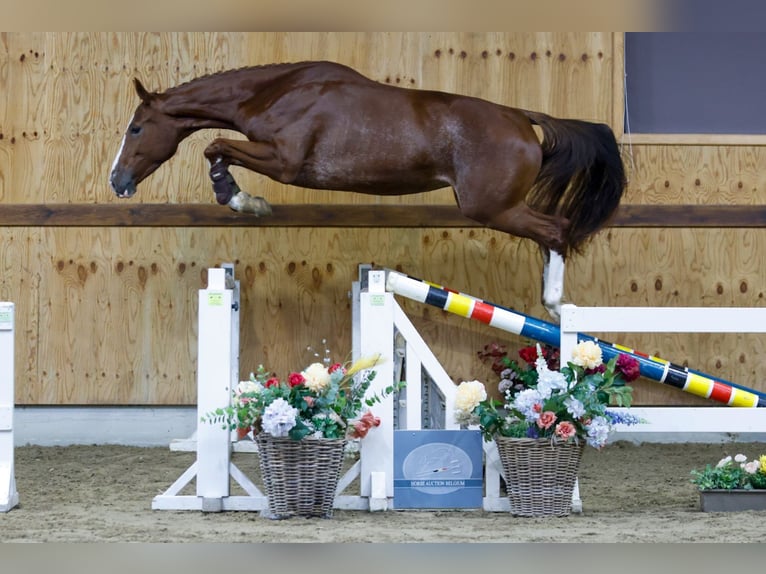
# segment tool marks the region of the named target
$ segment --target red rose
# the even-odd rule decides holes
[[[594,374],[598,373],[603,374],[606,370],[606,366],[602,363],[597,366],[597,367],[584,370],[586,374]]]
[[[519,350],[519,355],[523,361],[531,365],[535,363],[538,357],[536,347],[532,346],[528,346]]]
[[[305,381],[305,379],[301,373],[291,372],[288,378],[288,383],[290,387],[294,387],[303,384]]]
[[[635,380],[640,376],[640,367],[639,363],[635,358],[625,354],[620,354],[616,362],[616,368],[627,383]]]
[[[271,377],[266,381],[264,385],[266,388],[274,386],[278,386],[280,382],[278,378],[274,377]]]

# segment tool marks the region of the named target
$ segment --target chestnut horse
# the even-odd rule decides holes
[[[272,211],[265,200],[240,191],[228,168],[233,165],[252,170],[279,182],[307,188],[348,191],[380,195],[411,194],[451,186],[461,213],[485,226],[537,242],[544,255],[543,304],[556,317],[562,299],[565,257],[580,250],[586,240],[603,226],[617,207],[625,187],[623,164],[613,132],[607,125],[572,119],[559,119],[537,112],[512,108],[476,98],[442,92],[403,88],[376,82],[339,63],[320,61],[255,66],[203,76],[161,93],[149,93],[136,78],[134,86],[141,101],[127,127],[110,175],[110,183],[119,198],[132,197],[138,184],[174,155],[181,140],[197,130],[209,128],[235,130],[247,136],[247,141],[216,138],[204,150],[218,203],[264,216]],[[533,125],[541,127],[542,142],[537,138]]]

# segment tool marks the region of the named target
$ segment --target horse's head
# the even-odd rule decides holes
[[[174,155],[182,136],[182,132],[177,122],[170,116],[160,110],[160,95],[148,92],[138,79],[134,79],[135,89],[141,100],[124,134],[121,146],[112,166],[110,177],[110,183],[118,197],[125,198],[131,197],[135,192],[138,184]]]

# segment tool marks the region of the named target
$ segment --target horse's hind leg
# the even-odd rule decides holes
[[[544,265],[542,279],[542,302],[548,312],[557,322],[560,321],[560,317],[565,275],[565,261],[560,253],[542,247]]]
[[[557,321],[559,320],[564,287],[565,257],[567,253],[566,235],[569,223],[565,218],[547,215],[532,209],[522,202],[515,204],[511,207],[490,213],[483,209],[472,211],[466,209],[466,202],[461,202],[461,209],[465,215],[489,227],[509,234],[534,240],[542,248],[544,264],[542,280],[542,302],[551,317]]]

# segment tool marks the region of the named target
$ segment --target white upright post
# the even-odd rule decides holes
[[[16,489],[14,469],[14,437],[13,433],[14,387],[14,303],[1,302],[0,307],[0,512],[6,512],[18,505],[19,497]]]
[[[208,288],[199,292],[198,372],[198,419],[215,408],[229,406],[233,381],[231,376],[232,370],[232,290],[226,288],[226,270],[222,268],[213,268],[208,270]],[[197,433],[197,459],[198,463],[196,487],[197,496],[202,499],[202,510],[220,512],[223,498],[228,497],[230,488],[229,467],[231,452],[229,431],[217,424],[200,424]]]
[[[231,431],[218,424],[200,422],[200,418],[217,409],[230,405],[232,389],[238,384],[239,374],[239,283],[233,278],[233,264],[223,264],[222,268],[209,268],[208,273],[208,288],[199,291],[197,401],[196,461],[162,494],[155,496],[151,508],[158,510],[200,510],[210,512],[234,510],[264,510],[268,500],[257,487],[231,460]],[[244,489],[246,495],[230,496],[230,487],[232,478]],[[196,477],[196,495],[181,494],[182,490]]]
[[[360,322],[363,327],[361,331],[360,352],[362,358],[381,353],[382,363],[375,367],[376,375],[368,392],[381,394],[385,388],[393,384],[394,372],[394,318],[393,295],[385,291],[385,271],[369,271],[368,276],[368,290],[360,293]],[[388,501],[393,499],[393,439],[394,435],[393,412],[393,395],[388,395],[378,407],[382,413],[380,426],[366,436],[361,442],[361,463],[360,488],[362,497],[369,497],[370,510],[387,510]]]

